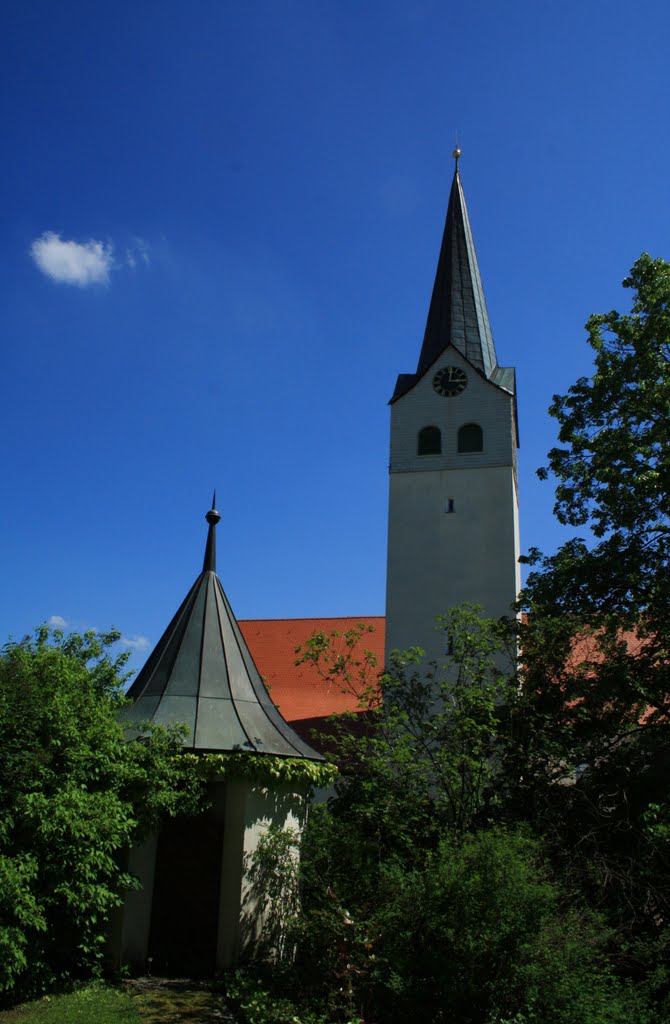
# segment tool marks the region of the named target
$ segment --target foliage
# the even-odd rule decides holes
[[[579,379],[564,396],[555,396],[551,410],[559,425],[559,440],[540,476],[556,478],[556,515],[563,524],[588,528],[591,536],[572,538],[550,557],[535,551],[522,605],[529,614],[520,634],[524,658],[524,683],[511,710],[516,729],[505,766],[511,812],[548,836],[556,863],[589,902],[601,908],[615,932],[612,954],[618,969],[667,1000],[670,904],[670,819],[666,796],[670,756],[670,575],[669,571],[670,501],[670,264],[643,254],[622,284],[634,293],[630,313],[611,312],[592,316],[585,327],[596,359],[592,377]]]
[[[419,837],[430,846],[447,823],[458,830],[467,829],[473,821],[486,818],[498,797],[492,784],[500,714],[514,685],[514,659],[508,643],[515,640],[508,623],[482,619],[476,606],[465,605],[440,618],[437,628],[450,634],[453,653],[445,670],[424,666],[420,649],[394,654],[389,669],[372,685],[370,652],[358,653],[357,643],[365,637],[362,629],[347,633],[347,656],[332,654],[326,637],[320,633],[301,653],[301,661],[310,661],[327,679],[340,681],[350,690],[359,682],[360,721],[351,730],[351,716],[338,716],[333,722],[333,737],[337,758],[346,768],[346,777],[336,784],[341,806],[348,803],[362,815],[355,825],[367,833],[372,829],[381,848],[390,845],[414,847]],[[506,675],[499,666],[506,659],[509,670]]]
[[[643,935],[656,936],[660,944],[656,956],[668,950],[667,923],[670,913],[670,811],[666,800],[670,755],[668,726],[649,714],[644,696],[640,697],[639,677],[644,671],[644,658],[631,650],[627,637],[579,624],[575,617],[565,616],[558,619],[536,619],[523,628],[525,682],[509,711],[514,727],[501,769],[501,782],[506,792],[505,814],[530,823],[549,840],[560,869],[592,904],[606,912],[620,939],[622,967],[636,975],[640,969],[630,954],[630,941]],[[563,658],[558,653],[570,625],[575,627]]]
[[[622,284],[634,292],[631,312],[592,315],[586,326],[595,361],[593,377],[579,379],[564,396],[555,396],[550,412],[558,420],[560,446],[549,451],[549,465],[539,473],[557,479],[555,513],[563,524],[589,527],[590,539],[572,538],[550,557],[534,551],[529,559],[533,565],[522,600],[530,616],[522,632],[526,683],[520,710],[529,744],[524,770],[527,781],[548,770],[572,780],[579,765],[589,765],[591,785],[598,775],[631,776],[641,770],[646,777],[651,801],[658,799],[658,782],[667,769],[670,701],[670,575],[669,571],[670,487],[670,263],[642,255]]]
[[[334,721],[332,741],[343,770],[329,805],[313,808],[302,846],[300,906],[284,907],[284,947],[291,955],[275,962],[268,983],[276,994],[341,1021],[357,1016],[389,1023],[406,1019],[565,1024],[660,1020],[667,976],[661,961],[652,972],[645,968],[665,952],[656,938],[639,933],[624,938],[615,919],[598,916],[604,872],[614,864],[601,856],[610,829],[637,834],[617,811],[596,825],[585,820],[590,796],[621,784],[604,770],[602,779],[575,760],[588,737],[603,750],[613,744],[622,771],[641,774],[636,745],[594,728],[589,685],[593,664],[619,665],[627,652],[615,635],[585,628],[578,664],[570,663],[578,617],[549,618],[533,633],[523,674],[538,684],[538,693],[521,692],[514,669],[517,635],[512,623],[481,621],[475,609],[466,606],[439,624],[453,639],[453,654],[444,670],[422,666],[418,650],[399,655],[375,685],[366,653],[358,653],[365,634],[352,631],[346,637],[318,635],[298,653],[332,682],[342,677],[350,693],[360,682],[361,716]],[[670,834],[660,772],[656,806],[637,823],[644,832],[649,871],[637,869],[637,884],[653,894]],[[562,684],[577,674],[582,684],[581,707],[566,701]],[[559,663],[562,650],[566,678],[548,685],[542,670]],[[631,733],[640,732],[636,709],[626,709]],[[282,877],[281,857],[277,857],[275,883]],[[637,794],[640,807],[649,807],[641,790]]]
[[[303,839],[301,881],[302,908],[283,906],[284,948],[292,954],[273,964],[274,984],[284,971],[285,995],[299,996],[292,979],[299,978],[301,991],[311,991],[313,1008],[327,1006],[333,1021],[383,1013],[391,1021],[394,1013],[415,1016],[411,1004],[425,998],[426,1014],[434,1009],[429,992],[434,982],[418,977],[416,989],[407,974],[404,995],[400,991],[400,978],[409,967],[409,938],[421,885],[425,884],[444,848],[444,834],[454,837],[454,851],[476,825],[489,821],[499,802],[492,779],[505,721],[504,703],[515,686],[509,624],[483,620],[475,607],[463,607],[441,620],[437,628],[450,632],[453,654],[444,672],[434,666],[424,669],[418,649],[394,657],[391,670],[378,677],[371,654],[361,649],[366,630],[349,630],[345,637],[317,635],[297,653],[331,682],[358,694],[361,714],[355,723],[347,715],[333,722],[334,755],[343,768],[328,808],[314,807]],[[275,869],[279,885],[293,886],[294,864],[276,856]],[[511,671],[507,675],[500,669],[506,652]],[[263,869],[272,876],[271,860]]]
[[[0,922],[0,965],[0,981],[6,989],[11,989],[28,965],[27,953],[30,932],[45,932],[48,924],[32,888],[38,877],[38,866],[36,858],[30,854],[10,856],[0,853]]]
[[[285,975],[287,995],[309,997],[309,1006],[327,1006],[333,1020],[344,1020],[356,1015],[391,1023],[411,1019],[468,1021],[472,1024],[512,1019],[564,1024],[646,1020],[643,1003],[611,976],[604,954],[608,933],[593,913],[572,909],[541,858],[541,845],[524,834],[492,827],[461,835],[449,830],[433,851],[418,853],[413,865],[394,853],[365,861],[355,849],[356,833],[350,830],[342,843],[341,821],[323,807],[312,816],[304,850],[302,911],[295,921],[297,960]]]
[[[179,755],[179,733],[154,729],[142,743],[125,743],[116,717],[124,701],[122,686],[125,656],[112,657],[108,650],[118,639],[118,633],[69,635],[43,627],[19,643],[7,643],[0,658],[0,972],[0,992],[38,993],[69,977],[90,975],[102,962],[109,916],[135,881],[122,868],[124,850],[163,815],[196,810],[203,785]]]
[[[377,954],[382,965],[374,971],[383,987],[375,1002],[389,1006],[384,1018],[399,1021],[414,1008],[420,1018],[484,1021],[512,1018],[518,1014],[550,1024],[562,1022],[628,1021],[630,1006],[609,979],[601,957],[604,936],[595,917],[560,908],[561,893],[541,865],[538,846],[523,835],[494,829],[471,833],[458,843],[452,834],[443,839],[422,870],[386,869],[385,885],[390,899],[377,918],[381,934]]]
[[[634,628],[647,643],[646,655],[657,655],[648,664],[660,673],[654,692],[648,695],[662,702],[667,699],[668,637],[670,502],[670,264],[643,254],[636,262],[622,285],[635,293],[630,313],[612,312],[590,316],[586,325],[589,343],[595,354],[595,369],[592,378],[580,378],[565,396],[555,396],[550,411],[558,421],[560,446],[549,451],[549,466],[539,471],[542,478],[553,475],[557,481],[555,512],[560,522],[574,527],[587,526],[595,543],[589,545],[579,537],[568,542],[555,555],[543,558],[535,551],[532,559],[539,568],[530,578],[525,600],[537,611],[550,615],[562,610],[598,625]]]
[[[608,959],[620,978],[629,978],[640,998],[657,1007],[658,1019],[666,1020],[669,1000],[670,822],[666,793],[670,754],[668,739],[669,658],[667,537],[669,498],[667,410],[670,391],[668,348],[670,265],[643,256],[623,285],[636,291],[631,314],[610,313],[592,317],[586,326],[595,355],[594,374],[555,399],[551,410],[559,422],[561,446],[552,450],[543,476],[554,475],[557,481],[556,513],[563,524],[589,528],[591,537],[571,539],[552,556],[530,555],[533,566],[521,604],[528,616],[520,627],[523,684],[509,702],[509,733],[496,774],[504,820],[527,823],[545,838],[547,854],[577,900],[600,911],[610,932]]]
[[[483,621],[474,607],[452,611],[438,626],[451,636],[453,654],[445,670],[423,667],[419,650],[397,655],[375,688],[369,685],[367,656],[359,657],[355,633],[348,634],[346,658],[332,652],[322,635],[303,654],[332,679],[342,675],[347,688],[361,678],[365,730],[351,733],[346,718],[334,732],[344,770],[329,807],[314,807],[303,843],[301,882],[302,910],[289,908],[284,922],[292,920],[296,962],[274,964],[274,978],[284,967],[285,995],[299,995],[292,979],[300,978],[300,993],[310,992],[312,1006],[327,1006],[334,1021],[359,1016],[391,1022],[406,1019],[490,1021],[522,1012],[550,1022],[626,1020],[623,1004],[599,957],[604,936],[595,918],[581,919],[560,905],[559,890],[543,873],[538,846],[525,836],[492,827],[491,819],[501,814],[503,801],[493,775],[506,753],[509,705],[515,692],[513,632],[508,623]],[[544,983],[549,960],[553,970],[553,984]],[[510,673],[501,672],[505,653]]]
[[[327,1014],[297,1006],[291,999],[278,997],[251,972],[243,970],[238,970],[229,974],[225,979],[225,990],[227,999],[231,1002],[243,1024],[332,1024],[332,1018]],[[345,1024],[363,1024],[357,1019],[348,1021]]]
[[[255,782],[261,786],[284,784],[307,784],[310,788],[329,786],[339,774],[335,765],[319,761],[311,761],[304,758],[283,757],[264,754],[240,753],[217,753],[193,754],[185,752],[182,757],[195,771],[207,779],[245,779]]]
[[[552,449],[549,455],[550,470],[558,479],[555,511],[559,521],[573,525],[591,524],[597,538],[614,529],[623,535],[645,533],[653,542],[668,534],[668,512],[660,496],[669,491],[670,469],[665,435],[670,394],[670,263],[643,254],[636,262],[622,286],[635,292],[630,313],[613,312],[591,315],[586,325],[590,344],[595,353],[595,373],[591,379],[580,378],[565,396],[555,396],[550,410],[560,424],[559,440],[568,447]]]
[[[284,828],[271,824],[260,838],[256,848],[247,861],[246,867],[247,899],[253,902],[255,911],[261,915],[263,923],[262,933],[255,949],[255,955],[282,968],[292,968],[295,952],[292,930],[300,911],[299,882],[300,833],[290,827]]]
[[[376,631],[375,627],[365,623],[360,623],[341,633],[337,630],[329,632],[317,631],[303,644],[296,649],[296,666],[305,663],[313,666],[324,681],[335,686],[342,692],[354,697],[361,713],[377,710],[381,705],[381,696],[379,686],[379,668],[375,654],[364,646],[365,637]]]

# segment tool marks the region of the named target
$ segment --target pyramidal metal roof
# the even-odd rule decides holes
[[[450,193],[445,225],[424,336],[416,373],[399,375],[392,402],[410,390],[450,345],[457,349],[471,365],[494,384],[514,393],[514,371],[510,368],[500,368],[498,364],[468,213],[458,167],[460,151],[455,150],[456,165]]]
[[[185,723],[190,731],[182,744],[188,749],[205,752],[235,751],[322,760],[322,756],[301,739],[287,723],[272,702],[254,662],[216,572],[216,527],[220,519],[214,496],[213,506],[206,516],[209,527],[203,568],[157,645],[128,691],[133,704],[124,710],[123,720],[130,725],[148,722],[164,725]]]

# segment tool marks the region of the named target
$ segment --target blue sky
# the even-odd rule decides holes
[[[522,544],[552,550],[562,537],[552,518],[552,489],[533,475],[556,437],[547,404],[591,366],[583,325],[589,313],[627,305],[619,283],[642,250],[669,258],[670,160],[667,54],[670,8],[665,2],[487,2],[286,0],[280,2],[5,0],[0,8],[0,122],[3,126],[0,331],[2,358],[0,418],[4,499],[0,504],[0,633],[18,637],[54,615],[76,628],[118,626],[140,665],[200,568],[211,489],[219,489],[219,572],[239,618],[384,613],[389,398],[398,372],[413,372],[421,344],[449,191],[456,134],[463,153],[461,168],[499,360],[518,367]]]

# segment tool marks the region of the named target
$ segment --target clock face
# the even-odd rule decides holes
[[[465,389],[467,385],[467,377],[464,371],[458,367],[446,366],[437,372],[433,379],[433,386],[436,392],[445,397],[452,397],[461,394]]]

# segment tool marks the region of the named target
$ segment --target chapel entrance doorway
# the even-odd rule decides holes
[[[207,977],[214,974],[218,932],[223,832],[222,824],[212,807],[195,817],[168,819],[160,830],[157,847],[148,953],[152,960],[152,973],[170,976]]]

